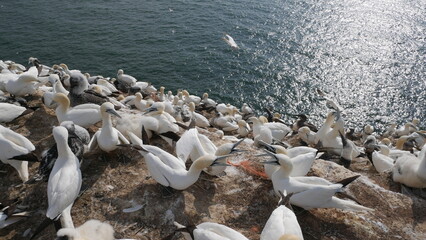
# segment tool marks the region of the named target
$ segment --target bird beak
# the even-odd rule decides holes
[[[142,147],[142,146],[134,144],[119,144],[116,146],[130,148],[140,151],[148,152],[150,152]]]
[[[223,155],[225,156],[221,156],[217,157],[211,165],[212,166],[232,166],[226,163],[220,161],[224,159],[225,159],[231,155]]]
[[[262,164],[278,165],[280,165],[278,161],[278,159],[275,154],[265,149],[264,148],[265,154],[265,155],[270,156],[271,156],[275,159],[271,161],[266,161],[260,163]]]
[[[143,114],[145,114],[159,110],[155,107],[151,107],[147,109],[146,109],[145,113]]]
[[[284,195],[284,193],[279,190],[278,191],[281,197],[280,201],[278,203],[279,206],[282,205],[286,206],[288,208],[293,211],[293,210],[290,204],[290,198],[292,197],[294,193],[292,193]]]
[[[242,143],[245,139],[244,137],[243,139],[242,139],[235,143],[231,149],[231,153],[241,152],[245,152],[245,150],[236,149],[237,146]]]
[[[113,109],[107,109],[106,112],[112,115],[114,115],[120,118],[123,118]]]

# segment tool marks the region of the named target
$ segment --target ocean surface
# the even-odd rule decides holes
[[[426,126],[426,0],[258,0],[208,1],[120,0],[51,1],[1,0],[0,5],[0,59],[26,64],[30,56],[36,57],[45,65],[65,63],[72,69],[79,69],[92,75],[115,76],[119,67],[139,80],[153,83],[155,87],[165,86],[167,90],[188,89],[190,93],[198,95],[208,92],[213,99],[238,106],[245,102],[254,107],[259,113],[263,113],[263,107],[270,106],[285,116],[289,114],[305,113],[317,124],[323,121],[327,111],[324,103],[318,99],[315,89],[321,89],[337,100],[345,109],[347,125],[359,128],[368,123],[380,129],[392,122],[400,123],[415,118],[421,119],[421,125]],[[233,37],[240,48],[235,51],[221,39],[226,33]]]

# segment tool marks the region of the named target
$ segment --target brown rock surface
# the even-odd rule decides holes
[[[228,167],[226,176],[214,177],[202,173],[196,184],[183,191],[169,191],[158,184],[148,175],[143,158],[136,152],[125,150],[118,150],[110,154],[95,152],[86,154],[82,166],[84,194],[75,202],[72,212],[74,222],[77,227],[91,218],[109,222],[115,229],[117,238],[152,239],[160,239],[174,232],[173,220],[183,224],[198,224],[204,221],[210,221],[224,224],[242,233],[250,239],[258,239],[263,227],[276,205],[278,198],[273,194],[271,182],[256,175],[242,167],[246,160],[250,161],[254,170],[261,169],[259,157],[254,156],[259,153],[251,144],[243,143],[240,147],[249,151],[231,157],[230,161],[240,166]],[[401,195],[399,185],[392,182],[387,175],[379,175],[365,158],[358,158],[349,170],[331,161],[316,160],[309,174],[336,181],[358,174],[363,176],[347,186],[346,193],[363,205],[376,210],[371,212],[351,212],[335,209],[295,210],[304,235],[305,239],[426,239],[426,201],[413,195]],[[9,165],[0,164],[0,202],[19,198],[28,211],[33,211],[32,217],[0,230],[0,239],[29,239],[21,235],[30,227],[33,231],[44,218],[47,206],[46,183],[30,185],[18,185],[20,181],[16,173]],[[50,147],[53,142],[51,135],[51,127],[58,124],[53,110],[41,107],[34,112],[6,125],[29,138],[35,145],[38,153]],[[214,128],[202,132],[207,135],[218,145],[228,141],[217,137]],[[54,239],[55,233],[52,225],[35,239]],[[122,210],[139,205],[143,207],[138,211],[126,213]],[[38,162],[30,166],[30,178],[37,172]],[[158,138],[153,140],[153,144],[162,146],[167,143]],[[178,233],[174,239],[182,239]]]

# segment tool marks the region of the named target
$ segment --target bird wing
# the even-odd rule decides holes
[[[291,158],[291,160],[293,164],[293,169],[291,172],[290,176],[305,176],[309,171],[315,159],[316,153],[312,152],[310,153],[302,154],[293,158]]]
[[[262,231],[260,239],[261,240],[279,239],[279,237],[285,234],[293,234],[300,237],[300,239],[303,239],[302,231],[295,215],[291,210],[284,206],[279,206],[273,211],[265,225]]]
[[[119,139],[120,140],[122,144],[129,144],[129,141],[125,138],[123,134],[116,129],[114,127],[114,131],[116,131],[118,135]]]
[[[48,204],[49,206],[47,211],[46,216],[52,219],[58,216],[66,208],[74,202],[78,195],[81,187],[82,179],[81,173],[79,169],[74,167],[69,167],[63,166],[59,169],[53,169],[50,175],[48,185]]]
[[[324,205],[329,201],[330,201],[334,194],[341,189],[341,184],[335,184],[330,186],[324,187],[326,186],[320,186],[312,188],[302,192],[296,193],[290,198],[290,203],[308,210],[309,209],[322,207]]]
[[[198,225],[197,226],[197,230],[205,230],[214,233],[223,238],[212,238],[215,239],[221,239],[244,240],[248,240],[245,236],[238,232],[233,229],[221,224],[210,222],[205,222]],[[194,232],[194,237],[195,235],[195,230]],[[206,238],[202,238],[200,239],[204,239]]]
[[[84,104],[81,104],[73,107],[73,109],[95,109],[99,111],[100,110],[100,106],[96,104],[88,103]],[[71,109],[70,111],[72,111]]]
[[[195,128],[187,130],[176,143],[176,153],[177,157],[181,159],[185,163],[188,159],[195,146],[194,146],[196,141],[198,141],[198,135],[197,137],[198,132]],[[195,159],[192,160],[195,161]]]
[[[291,177],[298,182],[303,184],[316,185],[324,185],[329,186],[327,185],[331,185],[335,184],[325,179],[320,177],[311,176],[303,177],[305,176],[301,176],[299,177]]]
[[[202,134],[198,134],[198,138],[205,152],[208,154],[214,155],[217,149],[216,145],[206,136]]]
[[[26,138],[23,136],[13,131],[8,128],[2,127],[4,128],[0,130],[2,135],[7,139],[20,146],[25,148],[29,151],[34,151],[35,149],[34,145]]]
[[[163,172],[165,169],[166,171],[167,166],[163,166],[165,165],[158,157],[153,154],[149,152],[144,156],[145,160],[148,170],[153,178],[159,183],[164,186],[170,186],[170,182],[169,181]]]
[[[93,136],[88,145],[88,146],[89,151],[91,151],[98,147],[97,137],[100,135],[101,129],[101,127]]]
[[[394,165],[394,161],[393,159],[389,157],[384,155],[377,152],[373,152],[372,155],[372,161],[376,170],[380,173],[384,172],[384,171],[392,169]]]
[[[145,148],[151,153],[155,156],[164,164],[170,168],[175,169],[186,169],[185,163],[180,159],[165,151],[160,148],[154,146],[148,145],[144,145],[144,149]]]

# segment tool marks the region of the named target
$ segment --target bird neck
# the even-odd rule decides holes
[[[56,111],[60,113],[64,114],[69,110],[70,102],[68,99],[64,101],[59,104]]]
[[[61,157],[65,157],[71,155],[69,154],[73,154],[69,146],[68,147],[67,139],[61,139],[56,141],[57,142],[58,158]]]
[[[197,180],[202,170],[202,168],[200,167],[198,162],[196,160],[190,167],[188,171],[187,172],[187,176],[190,176],[191,178],[195,178],[195,182]]]
[[[102,130],[105,130],[112,131],[112,121],[111,116],[107,113],[103,113],[102,120]]]
[[[419,167],[417,171],[417,176],[422,179],[422,180],[426,182],[426,147],[423,147],[422,151],[419,153],[420,161]]]
[[[290,175],[293,167],[288,166],[284,166],[282,165],[279,170],[274,173],[277,177],[282,178],[288,178]]]

